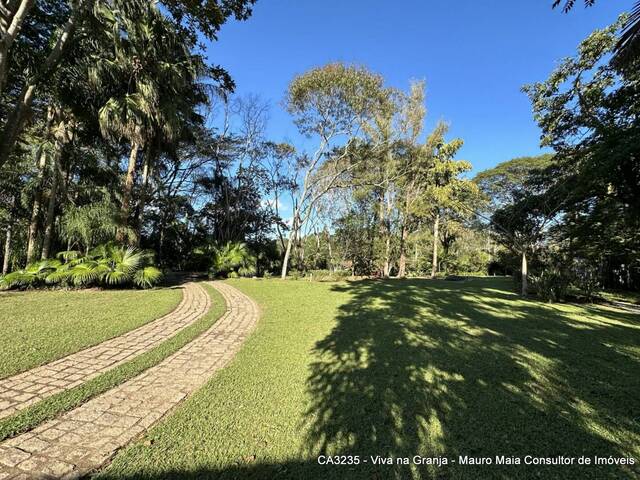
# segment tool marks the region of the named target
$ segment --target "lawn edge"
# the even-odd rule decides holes
[[[94,347],[134,331],[173,313],[182,303],[184,300],[184,290],[182,294],[175,305],[169,310],[154,318],[148,320],[141,324],[117,334],[86,345],[76,350],[64,354],[63,356],[52,358],[41,363],[35,364],[26,369],[20,370],[0,377],[0,381],[16,376],[20,375],[31,370],[59,361],[83,351]],[[174,287],[164,287],[170,289]]]
[[[50,420],[75,408],[93,398],[137,376],[152,367],[158,364],[171,355],[197,338],[214,325],[227,309],[226,303],[222,295],[212,286],[207,282],[198,282],[207,292],[212,301],[211,307],[207,313],[190,325],[152,349],[78,386],[51,396],[13,415],[0,420],[0,442],[26,432],[46,421]]]

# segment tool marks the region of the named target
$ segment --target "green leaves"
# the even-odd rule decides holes
[[[350,66],[340,63],[333,63],[321,67],[315,68],[293,79],[288,90],[286,100],[288,112],[294,117],[295,123],[303,134],[316,134],[327,137],[340,133],[345,134],[360,126],[373,117],[377,110],[381,108],[387,100],[382,76],[369,72],[365,67]]]
[[[246,244],[242,243],[237,243],[229,242],[223,246],[214,248],[213,270],[213,274],[219,276],[229,276],[227,277],[241,276],[248,277],[256,274],[256,264],[257,260],[255,256],[251,253]]]
[[[97,247],[87,255],[82,257],[75,251],[60,252],[57,256],[63,260],[44,260],[30,265],[23,270],[11,273],[0,279],[0,288],[8,289],[31,286],[54,285],[83,287],[104,285],[111,286],[132,284],[142,288],[149,288],[157,284],[162,277],[162,272],[152,264],[153,254],[130,247],[124,247],[111,244],[104,244]]]

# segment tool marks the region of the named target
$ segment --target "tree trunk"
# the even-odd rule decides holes
[[[438,267],[438,252],[439,232],[439,228],[440,216],[438,213],[435,218],[433,230],[433,248],[432,265],[431,278],[435,279],[437,273]]]
[[[283,261],[281,273],[281,279],[286,279],[288,268],[288,264],[290,260],[292,248],[296,240],[297,236],[298,221],[297,218],[298,213],[295,211],[294,216],[292,223],[292,228],[290,234],[288,238],[287,245]]]
[[[383,268],[383,274],[384,278],[388,278],[390,276],[391,264],[390,254],[391,250],[390,245],[391,247],[391,241],[390,234],[387,232],[385,244],[385,256]]]
[[[38,234],[39,219],[42,201],[42,195],[44,172],[46,165],[46,156],[43,151],[43,147],[41,145],[36,152],[36,163],[38,167],[38,175],[31,216],[27,238],[27,257],[26,261],[27,265],[31,263],[36,255],[36,246]]]
[[[5,240],[3,261],[2,274],[5,275],[9,272],[10,262],[11,257],[12,253],[12,239],[14,219],[15,210],[17,206],[18,199],[18,195],[14,195],[12,207],[8,221],[6,232]]]
[[[0,94],[2,94],[9,66],[9,54],[11,47],[17,36],[31,8],[32,8],[36,0],[20,0],[8,3],[2,1],[2,20],[0,23]]]
[[[521,275],[521,284],[522,282],[521,295],[524,297],[526,297],[528,293],[528,266],[526,254],[526,247],[522,251]]]
[[[57,194],[59,179],[58,169],[59,167],[59,152],[57,149],[54,161],[52,181],[48,207],[45,225],[45,229],[41,259],[45,259],[49,258],[55,218],[55,213]],[[57,144],[56,149],[63,148]]]
[[[121,209],[120,213],[121,217],[121,225],[118,229],[116,236],[116,241],[120,243],[124,242],[126,237],[130,211],[130,206],[135,178],[135,171],[139,146],[136,142],[132,142],[127,171],[125,181],[123,193]]]
[[[150,149],[148,149],[144,156],[144,162],[142,176],[142,186],[137,210],[138,218],[136,219],[137,231],[137,244],[139,245],[141,240],[143,223],[144,221],[144,208],[145,210],[148,194],[148,184],[151,171],[151,166]]]
[[[292,234],[289,238],[287,242],[287,249],[286,247],[285,255],[283,261],[281,273],[281,279],[286,279],[288,269],[288,265],[291,253],[292,243]]]
[[[5,241],[2,274],[5,275],[9,272],[10,259],[12,252],[12,239],[13,221],[11,218],[9,224],[7,225]]]
[[[404,223],[403,224],[401,233],[400,244],[400,252],[398,270],[398,278],[404,278],[406,275],[406,246],[408,235],[408,229]]]

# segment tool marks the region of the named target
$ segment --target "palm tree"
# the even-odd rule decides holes
[[[624,67],[629,65],[640,55],[640,0],[637,0],[627,20],[622,34],[617,44],[614,60],[619,66]],[[554,0],[553,7],[554,9],[564,2],[563,11],[568,13],[574,6],[577,0]],[[595,4],[595,0],[584,0],[585,7],[589,7]]]
[[[29,265],[24,269],[0,277],[0,287],[6,289],[21,287],[44,285],[63,285],[81,287],[85,287],[93,285],[116,286],[131,284],[143,288],[153,287],[162,278],[162,272],[152,264],[153,257],[151,253],[130,247],[123,247],[112,244],[104,244],[97,247],[83,257],[78,251],[67,251],[58,253],[57,259],[46,259]]]
[[[201,58],[190,53],[189,47],[158,9],[154,2],[142,1],[115,2],[117,8],[108,8],[103,5],[99,10],[99,18],[108,27],[103,29],[111,46],[110,51],[96,59],[90,71],[92,82],[99,88],[106,83],[120,83],[123,87],[108,99],[99,112],[99,122],[103,136],[117,139],[125,138],[131,146],[122,197],[121,220],[123,228],[118,231],[117,240],[123,242],[130,215],[139,151],[145,150],[144,186],[145,190],[151,165],[151,144],[172,144],[178,136],[182,126],[194,116],[194,107],[206,100],[197,81],[204,68],[204,63]],[[144,199],[140,204],[144,209]]]
[[[217,276],[251,276],[256,274],[256,258],[244,243],[227,242],[224,246],[214,248],[213,269],[213,274]]]

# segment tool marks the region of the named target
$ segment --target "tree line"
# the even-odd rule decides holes
[[[0,231],[4,233],[3,273],[55,283],[72,278],[79,284],[110,278],[112,284],[125,277],[146,286],[159,276],[153,265],[176,270],[208,270],[221,275],[354,275],[392,277],[479,274],[514,274],[526,295],[531,284],[548,298],[562,298],[573,288],[589,293],[603,287],[638,288],[639,266],[638,68],[633,32],[638,18],[623,16],[613,26],[594,32],[580,45],[577,56],[563,60],[547,80],[524,87],[542,132],[541,144],[553,153],[508,161],[470,178],[471,163],[458,158],[463,139],[448,137],[448,125],[443,121],[426,133],[425,82],[412,81],[406,90],[388,86],[383,77],[363,66],[334,63],[314,68],[291,79],[283,103],[306,143],[302,146],[266,138],[270,104],[256,96],[236,96],[232,78],[222,67],[207,62],[201,39],[216,40],[221,25],[230,17],[245,20],[251,15],[252,0],[155,1],[141,0],[17,0],[3,5],[0,53],[0,197]]]

